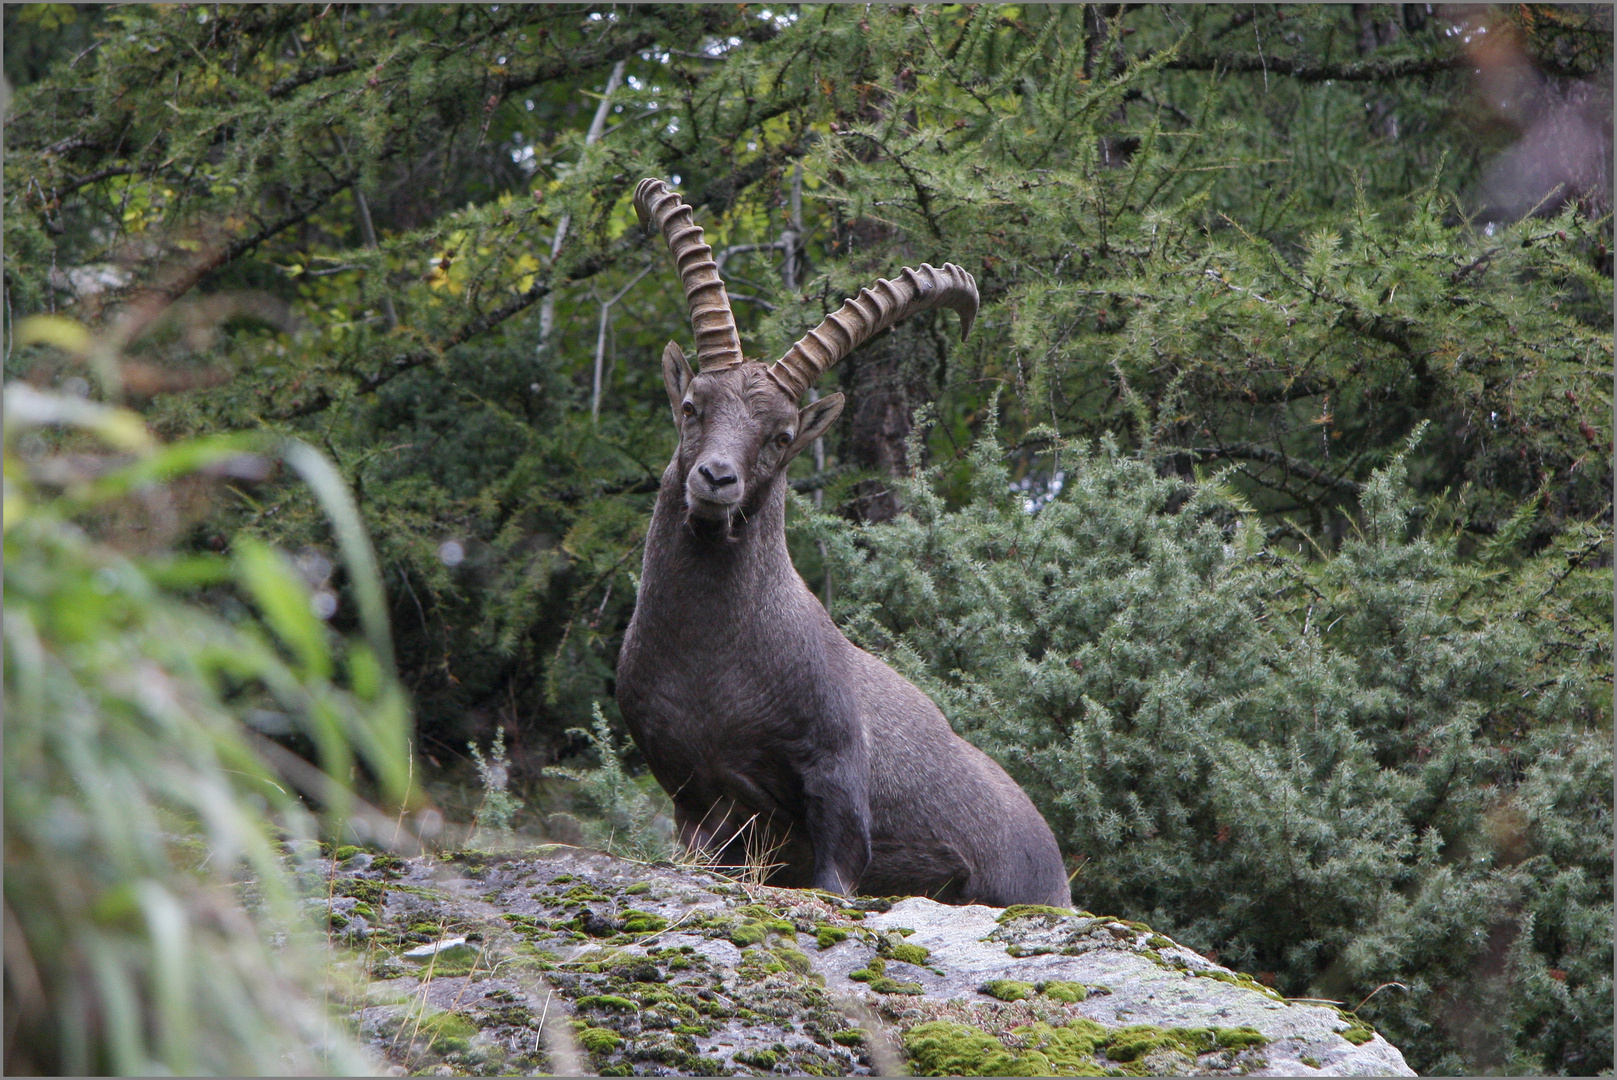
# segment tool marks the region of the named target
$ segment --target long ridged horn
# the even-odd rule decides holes
[[[796,400],[826,372],[869,338],[911,316],[940,306],[951,308],[960,315],[962,340],[969,332],[978,309],[978,294],[973,276],[958,265],[946,262],[941,269],[925,263],[916,268],[904,267],[898,279],[879,279],[873,287],[864,289],[797,342],[768,370],[774,381]]]
[[[725,368],[740,364],[743,360],[737,328],[725,287],[712,257],[712,248],[703,241],[703,230],[694,224],[692,208],[660,178],[645,178],[637,186],[633,202],[642,227],[656,226],[664,235],[678,268],[685,292],[696,342],[697,369]]]

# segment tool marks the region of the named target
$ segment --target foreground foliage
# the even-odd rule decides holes
[[[1060,445],[1061,493],[1033,511],[1012,487],[996,441],[985,438],[970,455],[970,500],[951,509],[936,492],[937,474],[902,485],[911,514],[875,528],[820,514],[805,529],[830,547],[842,626],[930,692],[960,732],[996,757],[1035,798],[1078,867],[1074,899],[1091,910],[1123,910],[1295,995],[1356,1003],[1393,980],[1362,1009],[1421,1072],[1609,1070],[1612,942],[1611,570],[1587,565],[1608,540],[1593,530],[1528,557],[1518,549],[1525,521],[1476,561],[1456,558],[1457,530],[1410,497],[1402,452],[1366,484],[1362,528],[1332,558],[1305,559],[1266,539],[1259,517],[1223,481],[1166,479],[1112,442]]]
[[[157,446],[134,414],[12,385],[6,391],[4,591],[5,613],[5,993],[7,1070],[45,1074],[263,1074],[365,1071],[366,1061],[325,1009],[319,939],[284,863],[287,850],[307,854],[318,831],[343,823],[352,766],[360,762],[391,800],[405,792],[408,709],[391,668],[378,591],[366,622],[370,640],[338,641],[317,618],[305,579],[283,554],[243,536],[231,556],[177,555],[152,536],[174,512],[174,482],[204,469],[254,467],[241,438]],[[329,501],[361,594],[376,587],[365,539],[330,464],[303,445],[285,455]],[[45,425],[64,424],[107,438],[127,459],[54,455],[25,464],[15,448]],[[244,720],[318,747],[322,771],[244,726]],[[327,809],[322,825],[287,788],[298,782]],[[199,604],[198,589],[227,593],[234,599]]]

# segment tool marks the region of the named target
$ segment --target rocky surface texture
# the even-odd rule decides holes
[[[361,1032],[392,1072],[452,1074],[788,1075],[1412,1075],[1400,1053],[1358,1019],[1329,1006],[1292,1002],[1134,922],[1051,908],[946,907],[921,898],[847,900],[809,891],[766,888],[687,868],[634,863],[584,849],[553,845],[517,855],[460,854],[406,860],[344,848],[312,863],[335,938],[353,958],[352,1006]]]

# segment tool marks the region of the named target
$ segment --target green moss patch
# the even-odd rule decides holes
[[[377,905],[384,903],[387,888],[383,883],[359,878],[340,878],[335,881],[332,888],[335,895],[355,898],[368,904]]]
[[[592,1054],[606,1054],[612,1052],[622,1045],[624,1039],[611,1029],[587,1026],[575,1033],[579,1044]]]
[[[1002,1001],[1010,1002],[1032,998],[1037,991],[1033,983],[1016,980],[1000,979],[990,981],[980,986],[978,991]]]
[[[749,918],[733,926],[728,933],[729,940],[739,947],[760,944],[766,940],[770,933],[777,933],[795,938],[795,925],[785,920],[773,918],[767,919]]]
[[[652,888],[650,883],[642,881],[630,885],[624,891],[624,895],[644,895],[650,893]]]
[[[778,1056],[773,1050],[761,1050],[753,1052],[743,1052],[735,1054],[735,1059],[743,1064],[767,1071],[772,1070],[779,1060]]]
[[[609,994],[580,996],[574,1003],[576,1009],[601,1009],[628,1012],[637,1011],[640,1006],[634,1001],[625,997]]]
[[[1053,1076],[1106,1075],[1093,1054],[1105,1030],[1091,1021],[1079,1020],[1059,1029],[1042,1023],[1015,1029],[1011,1034],[1025,1045],[1014,1050],[996,1038],[968,1025],[949,1021],[935,1021],[917,1025],[904,1036],[904,1045],[917,1074],[941,1076]]]
[[[822,950],[830,948],[848,938],[850,933],[847,929],[826,925],[822,925],[816,928],[816,945]]]
[[[1089,991],[1083,984],[1076,982],[1057,980],[1043,981],[1037,987],[1039,993],[1043,994],[1053,1000],[1065,1003],[1081,1003],[1087,999]]]
[[[1284,997],[1274,990],[1259,983],[1250,976],[1243,973],[1211,969],[1204,970],[1192,970],[1191,974],[1199,977],[1212,979],[1256,992],[1277,1001],[1285,1001]]]
[[[1147,1024],[1110,1030],[1088,1019],[1077,1019],[1059,1027],[1038,1023],[1014,1028],[1004,1041],[969,1025],[950,1021],[936,1021],[917,1025],[905,1035],[904,1045],[918,1074],[969,1076],[1055,1076],[1135,1074],[1139,1062],[1157,1050],[1172,1050],[1193,1059],[1199,1054],[1219,1050],[1241,1050],[1264,1046],[1268,1041],[1253,1028],[1164,1029]]]
[[[577,902],[592,902],[607,901],[609,897],[587,884],[580,884],[566,891],[563,895],[564,899]]]
[[[668,925],[668,919],[655,914],[630,909],[623,913],[623,932],[631,934],[654,933],[666,929]]]
[[[787,968],[799,974],[806,975],[812,972],[812,963],[807,955],[793,945],[782,942],[776,944],[771,950]]]
[[[445,1012],[431,1016],[422,1022],[420,1031],[427,1038],[432,1051],[441,1054],[445,1054],[465,1051],[469,1048],[471,1039],[480,1031],[473,1021],[459,1013]]]
[[[1001,924],[1005,924],[1021,918],[1038,916],[1043,917],[1064,917],[1073,915],[1075,910],[1068,908],[1060,908],[1047,905],[1011,905],[1005,909],[996,921]]]
[[[902,943],[882,946],[882,950],[889,959],[897,960],[919,966],[925,966],[929,963],[930,955],[930,950],[925,947],[907,943]]]
[[[866,968],[850,972],[848,977],[852,980],[866,982],[872,990],[878,993],[896,995],[919,995],[924,992],[920,984],[911,982],[900,982],[886,975],[886,962],[881,956],[874,956],[868,962]]]
[[[1339,1008],[1335,1011],[1349,1026],[1337,1033],[1353,1045],[1362,1045],[1370,1041],[1376,1034],[1374,1028],[1354,1013]]]
[[[863,1045],[869,1036],[865,1029],[854,1027],[831,1033],[830,1039],[837,1044],[845,1046],[854,1046]]]

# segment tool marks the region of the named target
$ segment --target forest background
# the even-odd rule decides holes
[[[943,316],[919,318],[868,344],[821,382],[849,395],[846,417],[793,467],[795,563],[850,635],[902,669],[1029,790],[1059,835],[1080,906],[1143,920],[1288,994],[1355,1002],[1422,1073],[1593,1073],[1612,1069],[1611,459],[1612,437],[1611,12],[1606,6],[697,5],[41,5],[5,6],[6,594],[6,636],[6,1015],[44,1016],[73,993],[128,998],[179,1025],[159,964],[118,981],[90,961],[44,959],[92,926],[116,941],[161,944],[158,892],[117,892],[185,851],[120,864],[92,822],[119,811],[85,800],[82,751],[110,764],[131,748],[91,721],[58,746],[55,686],[89,718],[126,706],[147,751],[203,714],[140,696],[152,670],[207,698],[212,735],[269,779],[310,761],[381,801],[404,799],[401,761],[452,824],[492,809],[519,834],[658,846],[656,805],[615,719],[612,679],[657,478],[674,442],[656,357],[690,328],[662,243],[637,229],[628,197],[641,176],[670,178],[717,250],[748,349],[771,358],[858,288],[920,261],[960,263],[978,278],[983,311],[963,344]],[[123,1032],[147,1057],[60,1058],[70,1031],[44,1023],[6,1042],[46,1066],[175,1066],[181,1043]],[[137,777],[164,827],[220,841],[211,801]],[[180,624],[231,645],[201,664],[166,645]],[[372,578],[341,496],[339,474],[376,546]],[[584,789],[545,772],[599,764]],[[117,666],[89,646],[115,639],[132,650]],[[14,925],[35,955],[13,957]]]

